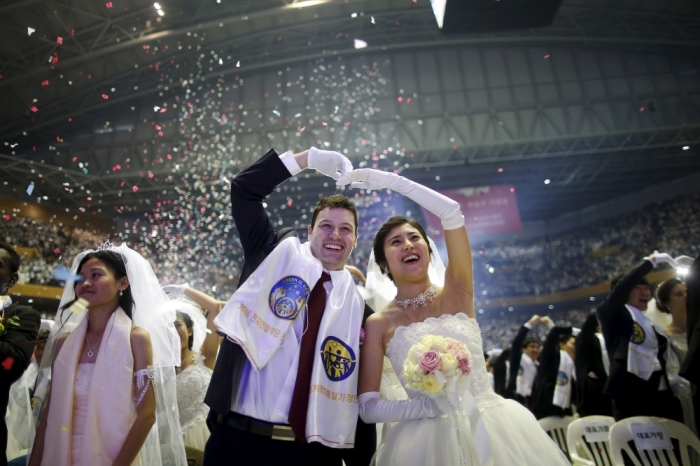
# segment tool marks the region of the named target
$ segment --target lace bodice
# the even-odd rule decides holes
[[[81,407],[86,407],[89,394],[90,383],[94,367],[94,363],[82,363],[78,365],[76,373],[74,387],[74,404]]]
[[[669,338],[674,350],[678,357],[681,364],[682,364],[688,351],[687,334],[668,334]]]
[[[404,362],[412,345],[419,341],[423,335],[436,335],[453,338],[465,344],[471,353],[472,370],[469,381],[469,389],[476,401],[480,411],[504,402],[503,398],[495,394],[489,381],[482,349],[483,345],[479,327],[476,320],[469,318],[464,312],[454,315],[446,314],[436,318],[432,317],[420,322],[396,328],[394,334],[387,347],[386,353],[403,386],[407,385],[402,375]],[[405,389],[411,397],[420,396],[420,393]]]
[[[204,366],[204,357],[197,353],[194,362],[177,375],[176,382],[177,401],[179,412],[180,423],[183,430],[187,428],[195,423],[206,419],[209,409],[204,403],[204,398],[212,376],[212,370]]]

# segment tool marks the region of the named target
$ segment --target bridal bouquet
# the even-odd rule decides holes
[[[457,340],[445,337],[432,335],[424,335],[420,341],[411,347],[403,366],[403,377],[407,383],[408,388],[415,391],[431,394],[438,395],[445,391],[448,382],[455,382],[470,373],[472,369],[470,361],[471,355],[466,346]]]

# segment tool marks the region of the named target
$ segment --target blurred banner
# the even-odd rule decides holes
[[[455,190],[444,190],[439,193],[459,202],[469,234],[473,236],[486,235],[521,231],[522,227],[518,210],[514,187],[509,185],[474,187]],[[430,235],[442,237],[441,233],[442,229],[439,218],[422,208],[423,215]]]

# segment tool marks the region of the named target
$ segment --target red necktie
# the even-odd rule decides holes
[[[307,315],[307,327],[301,341],[297,376],[292,398],[288,420],[298,442],[306,444],[306,437],[305,432],[310,390],[310,384],[313,367],[317,352],[315,348],[321,321],[324,313],[326,301],[326,292],[323,284],[331,279],[329,273],[323,272],[310,294]]]

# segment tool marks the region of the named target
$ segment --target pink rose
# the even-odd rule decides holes
[[[472,368],[470,362],[468,358],[458,358],[458,366],[460,370],[463,374],[468,374],[471,372]]]
[[[432,373],[439,369],[441,364],[441,360],[439,352],[431,349],[420,356],[418,362],[419,366],[428,373]]]
[[[458,359],[468,359],[470,355],[468,350],[465,345],[458,341],[448,337],[446,347],[448,352],[452,353]]]
[[[362,345],[365,339],[366,335],[364,328],[361,327],[360,332],[360,345]]]

